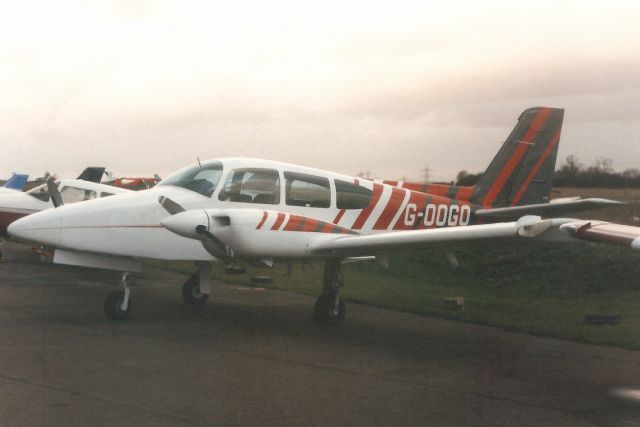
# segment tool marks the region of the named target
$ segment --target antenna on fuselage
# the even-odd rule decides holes
[[[201,164],[200,160],[198,156],[197,157],[196,155],[197,159],[200,169],[202,167]]]

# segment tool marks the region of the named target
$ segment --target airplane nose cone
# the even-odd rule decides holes
[[[7,229],[8,234],[15,238],[32,242],[55,245],[57,242],[58,234],[56,226],[58,220],[51,215],[43,215],[46,213],[42,212],[23,217],[10,224]]]
[[[201,225],[207,229],[209,228],[209,219],[207,213],[203,210],[190,210],[184,212],[178,213],[165,218],[161,221],[161,225],[171,231],[181,236],[193,239],[200,239],[200,235],[197,233],[196,228]]]

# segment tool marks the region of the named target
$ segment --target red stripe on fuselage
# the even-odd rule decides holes
[[[283,213],[278,213],[277,219],[276,220],[274,224],[271,228],[271,230],[278,230],[282,224],[285,218],[285,214]]]
[[[529,143],[532,143],[535,136],[552,111],[550,108],[544,108],[539,111],[525,135],[522,139],[515,151],[505,165],[489,190],[482,204],[485,207],[490,207],[493,203],[503,188],[507,181],[526,152],[529,147]]]
[[[298,227],[301,221],[303,221],[303,217],[302,217],[298,215],[290,215],[289,219],[287,223],[284,228],[285,231],[298,231]]]
[[[341,209],[336,216],[333,222],[334,224],[338,224],[340,220],[341,220],[344,215],[346,211],[346,209]]]
[[[403,213],[401,214],[392,228],[394,230],[407,230],[428,228],[424,224],[424,215],[427,203],[427,201],[431,198],[431,203],[436,204],[450,204],[450,200],[443,197],[431,196],[424,193],[412,191],[409,200],[404,208]],[[409,210],[410,206],[413,211],[415,205],[415,212],[412,213],[415,215],[414,221],[410,223],[407,223],[407,219],[409,215],[408,208]]]
[[[373,186],[373,194],[369,204],[360,214],[354,223],[351,229],[361,229],[371,214],[378,202],[380,198],[383,191],[383,185],[374,183]]]
[[[473,187],[459,187],[459,191],[456,195],[456,200],[460,201],[469,202],[474,189]]]
[[[257,225],[256,229],[259,230],[263,226],[266,221],[268,217],[268,213],[269,212],[265,211],[263,212],[263,216],[259,224]]]
[[[306,218],[304,222],[300,224],[299,231],[309,232],[314,231],[315,231],[318,226],[319,222],[319,221],[314,219],[308,218]]]
[[[384,210],[375,224],[373,228],[377,230],[386,230],[395,216],[398,211],[401,207],[404,200],[405,195],[405,191],[399,188],[394,187],[390,198]]]

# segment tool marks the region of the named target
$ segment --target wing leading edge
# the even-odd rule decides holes
[[[430,247],[441,245],[454,245],[469,242],[488,240],[514,238],[519,236],[528,237],[534,237],[546,231],[553,225],[552,221],[544,220],[536,216],[524,216],[517,221],[492,224],[487,224],[458,227],[422,230],[393,232],[373,235],[342,236],[331,240],[320,241],[310,247],[311,252],[316,255],[325,255],[347,256],[377,253],[400,249],[414,249]]]

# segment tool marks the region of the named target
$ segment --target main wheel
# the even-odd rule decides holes
[[[113,320],[122,320],[127,319],[131,310],[131,297],[129,299],[126,310],[122,310],[121,306],[124,300],[125,295],[123,291],[114,291],[107,296],[104,303],[104,311],[107,317]]]
[[[336,296],[332,294],[325,294],[317,298],[314,309],[314,319],[317,323],[326,324],[336,324],[341,322],[345,316],[346,310],[345,305],[342,299],[339,299],[337,310],[335,306]]]
[[[205,303],[209,297],[209,294],[204,294],[200,292],[200,288],[199,275],[196,273],[194,273],[186,280],[183,286],[182,292],[183,298],[186,304],[191,305],[200,305]]]

